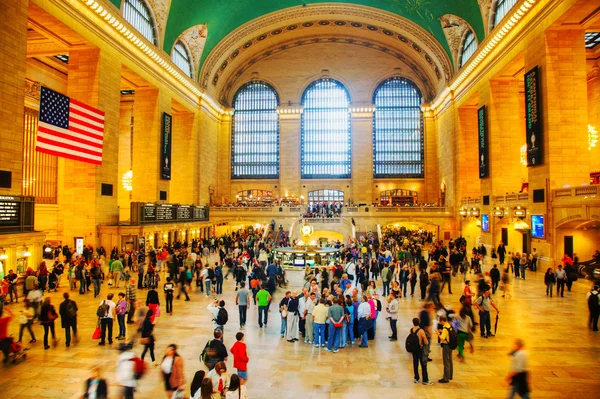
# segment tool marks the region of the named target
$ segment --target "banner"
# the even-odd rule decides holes
[[[524,81],[525,86],[526,116],[526,132],[527,154],[527,166],[533,166],[541,165],[543,162],[543,153],[542,155],[543,140],[541,126],[539,80],[539,75],[537,66],[525,74]]]
[[[161,179],[166,180],[171,180],[171,150],[172,128],[172,116],[166,113],[163,113],[162,126],[161,156],[161,162],[160,167],[161,175]]]
[[[487,128],[486,109],[485,105],[479,108],[477,113],[478,117],[478,136],[479,158],[479,178],[485,178],[489,177],[489,173],[488,138]]]

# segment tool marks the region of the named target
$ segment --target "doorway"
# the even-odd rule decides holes
[[[505,247],[508,247],[509,242],[508,241],[508,228],[502,228],[501,235],[502,233],[502,239],[501,239],[504,244]]]
[[[573,236],[564,236],[564,254],[568,254],[572,259],[573,255],[574,247]]]
[[[530,236],[530,231],[522,231],[522,253],[530,254],[530,240],[531,234]]]

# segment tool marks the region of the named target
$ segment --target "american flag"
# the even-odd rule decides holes
[[[104,132],[104,112],[98,110],[47,88],[42,87],[41,91],[39,121],[36,150],[40,152],[94,164],[102,165],[103,136]]]

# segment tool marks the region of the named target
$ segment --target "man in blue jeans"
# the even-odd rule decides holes
[[[319,302],[312,311],[314,328],[314,343],[315,347],[325,347],[325,330],[326,322],[328,314],[328,309],[325,305],[325,298],[321,298]]]
[[[337,353],[339,348],[340,338],[343,326],[343,320],[345,316],[343,307],[340,305],[343,305],[343,298],[339,298],[334,300],[328,311],[329,336],[327,350],[332,351],[333,346],[333,353]]]
[[[288,311],[287,306],[291,295],[291,291],[287,291],[282,299],[279,304],[279,310],[281,318],[281,324],[280,333],[281,337],[285,337],[287,332],[287,317]]]
[[[490,291],[488,288],[474,303],[477,308],[478,308],[480,317],[480,327],[481,337],[486,338],[495,336],[491,332],[491,328],[490,311],[492,306],[496,311],[499,315],[499,310],[493,301],[490,296]]]
[[[366,296],[362,294],[361,298],[361,302],[358,308],[357,316],[359,324],[358,331],[361,337],[361,344],[359,347],[365,348],[368,347],[368,339],[367,335],[368,325],[368,320],[371,313],[371,309]]]
[[[258,323],[260,328],[263,328],[263,322],[265,327],[267,326],[268,316],[268,308],[271,300],[271,296],[267,290],[263,286],[260,291],[256,294],[256,298],[258,306]]]

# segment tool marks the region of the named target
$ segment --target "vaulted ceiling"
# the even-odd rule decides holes
[[[343,3],[368,6],[392,13],[411,20],[433,36],[450,56],[451,50],[445,37],[439,18],[447,14],[452,14],[462,18],[473,28],[480,41],[484,36],[484,25],[478,0],[332,0],[326,1],[310,0],[193,0],[147,0],[151,3],[158,3],[170,9],[166,10],[168,16],[164,32],[164,39],[161,46],[168,54],[179,36],[188,28],[199,25],[206,25],[208,31],[202,57],[202,63],[220,41],[244,24],[254,19],[286,8],[302,6],[311,7],[311,5],[324,3],[337,4]],[[122,0],[109,0],[116,6],[120,8]],[[489,3],[491,0],[479,0],[479,2]]]

